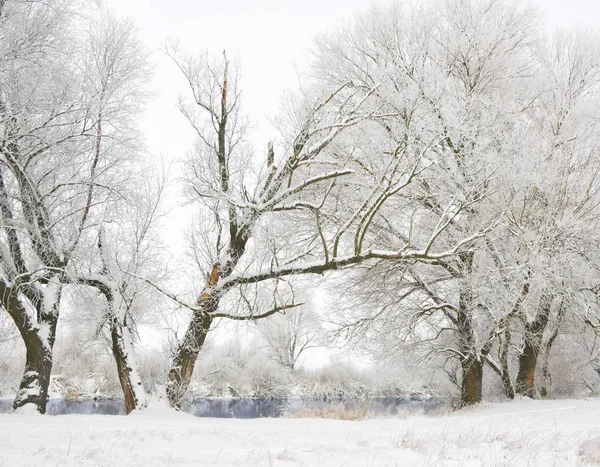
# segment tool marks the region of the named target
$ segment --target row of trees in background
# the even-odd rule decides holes
[[[108,333],[128,413],[148,404],[135,359],[135,318],[154,305],[156,292],[187,311],[188,326],[176,344],[164,391],[172,407],[181,406],[206,339],[218,320],[255,321],[278,360],[291,369],[319,331],[306,326],[312,311],[303,304],[300,279],[327,273],[336,286],[332,293],[339,305],[329,315],[343,341],[365,346],[377,356],[412,351],[446,371],[459,386],[462,405],[481,401],[485,367],[499,375],[507,396],[534,395],[534,376],[541,354],[544,380],[549,379],[548,355],[561,330],[581,323],[594,331],[600,328],[597,301],[598,283],[598,95],[600,52],[591,32],[546,34],[536,13],[514,1],[450,0],[409,8],[399,4],[375,7],[315,43],[315,59],[299,91],[290,94],[277,122],[282,137],[257,156],[249,142],[249,123],[242,107],[239,67],[225,56],[187,55],[170,43],[165,50],[189,85],[188,97],[181,97],[178,106],[197,138],[182,166],[183,198],[198,209],[189,242],[189,273],[196,285],[170,283],[157,233],[166,178],[148,164],[137,119],[147,96],[148,58],[132,25],[100,9],[89,15],[80,14],[74,1],[47,2],[8,0],[0,4],[0,297],[26,345],[26,365],[14,408],[32,403],[45,413],[58,318],[68,296],[72,306],[98,310],[93,322]]]

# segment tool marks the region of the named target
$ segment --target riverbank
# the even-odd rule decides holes
[[[153,409],[131,416],[70,415],[53,417],[36,415],[12,414],[0,415],[0,466],[40,465],[83,466],[91,465],[118,466],[190,466],[194,465],[297,466],[421,466],[425,465],[464,466],[564,465],[575,466],[597,465],[600,461],[600,399],[545,401],[526,400],[485,405],[439,416],[408,416],[349,421],[310,418],[282,419],[271,418],[248,420],[199,418],[165,409]]]
[[[333,414],[343,412],[354,419],[401,415],[405,413],[410,414],[433,414],[450,410],[450,401],[446,399],[426,396],[415,395],[411,396],[379,397],[360,399],[336,398],[229,398],[201,398],[183,403],[182,410],[198,417],[229,418],[249,419],[270,417],[275,418],[294,416],[313,415],[324,418],[327,413]],[[46,414],[51,415],[125,415],[125,406],[121,399],[81,397],[83,398],[51,398],[47,403]],[[0,399],[0,414],[12,412],[13,399]]]

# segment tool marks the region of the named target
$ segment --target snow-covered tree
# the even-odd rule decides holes
[[[373,140],[399,147],[392,154],[405,164],[417,161],[428,166],[426,171],[417,172],[408,189],[384,193],[391,200],[381,209],[377,203],[380,198],[374,197],[376,209],[365,210],[364,225],[377,225],[370,230],[377,236],[360,235],[359,241],[390,245],[423,241],[443,223],[446,227],[435,240],[441,245],[451,245],[483,229],[500,224],[503,208],[497,204],[496,192],[502,185],[498,173],[504,160],[513,158],[517,140],[515,116],[523,103],[520,87],[529,67],[527,58],[533,21],[528,11],[512,2],[450,1],[410,8],[397,4],[373,8],[331,37],[325,36],[318,45],[319,71],[325,80],[340,80],[350,75],[362,88],[374,81],[385,83],[377,89],[376,96],[385,111],[376,122],[378,133],[371,131],[369,143],[353,144],[353,158],[370,172],[386,181],[392,178],[394,171],[371,169]],[[483,297],[482,292],[494,275],[490,268],[490,256],[485,251],[486,239],[479,239],[472,247],[435,263],[409,265],[385,260],[375,267],[364,268],[350,284],[367,303],[366,307],[351,307],[350,323],[357,331],[380,319],[379,332],[390,334],[392,342],[412,341],[439,342],[432,351],[461,361],[462,398],[465,403],[480,401],[484,360],[498,317],[489,313],[499,305],[484,302],[507,297]],[[380,298],[369,302],[368,296]]]
[[[325,336],[314,302],[310,301],[308,290],[302,288],[295,300],[303,303],[295,309],[276,314],[265,320],[256,321],[258,333],[264,344],[265,349],[270,356],[281,365],[292,370],[296,370],[300,359],[309,349],[325,345]]]
[[[378,82],[357,86],[351,78],[308,87],[304,92],[290,100],[289,111],[278,123],[284,140],[277,147],[269,143],[265,157],[255,158],[246,141],[247,119],[242,115],[239,70],[224,56],[219,60],[211,60],[206,54],[199,57],[186,56],[173,47],[168,52],[182,72],[189,85],[192,99],[180,99],[180,110],[196,132],[197,142],[185,170],[189,194],[200,210],[200,222],[193,238],[193,255],[206,280],[194,306],[179,302],[192,311],[191,322],[176,351],[166,391],[173,406],[178,406],[189,385],[196,358],[213,323],[218,318],[255,321],[296,305],[280,301],[275,290],[279,279],[285,276],[323,273],[379,258],[394,258],[401,262],[433,261],[453,255],[482,232],[477,231],[437,251],[432,250],[437,237],[448,226],[448,220],[460,212],[458,205],[450,203],[423,241],[403,243],[392,249],[378,249],[375,242],[367,247],[362,240],[372,228],[369,218],[389,197],[411,183],[417,173],[426,168],[427,163],[420,158],[406,165],[399,157],[391,161],[392,178],[385,176],[386,165],[378,168],[376,193],[369,193],[357,206],[357,211],[337,215],[335,207],[346,191],[354,193],[354,187],[346,181],[356,170],[342,159],[334,157],[337,141],[354,126],[365,136],[372,122],[382,111],[381,106],[371,100],[382,84]],[[377,156],[390,149],[390,143],[375,147]],[[272,297],[269,307],[257,306],[265,297]],[[353,246],[346,241],[353,235],[359,240]],[[396,155],[402,152],[403,144],[396,144]]]
[[[76,3],[67,1],[47,2],[14,2],[3,3],[0,21],[0,210],[2,234],[0,257],[1,272],[0,291],[3,307],[15,322],[27,349],[25,372],[14,404],[15,408],[33,402],[41,413],[45,411],[60,300],[64,285],[76,281],[70,276],[72,264],[85,257],[86,245],[93,236],[89,230],[101,212],[100,207],[118,197],[118,185],[127,175],[120,171],[126,158],[114,148],[132,140],[125,126],[135,109],[130,106],[139,96],[136,79],[146,68],[136,68],[137,62],[128,63],[128,67],[119,67],[113,57],[136,53],[129,42],[113,42],[101,40],[95,28],[99,18],[87,18],[76,15]],[[138,56],[129,55],[129,59],[139,60]]]
[[[460,363],[461,401],[465,404],[481,401],[484,365],[489,364],[501,377],[508,396],[514,392],[508,360],[518,358],[517,391],[531,395],[539,349],[551,348],[558,325],[567,313],[583,316],[595,308],[590,302],[597,273],[597,128],[597,52],[593,38],[587,35],[545,37],[535,11],[511,1],[457,1],[435,2],[412,9],[398,5],[374,8],[334,35],[323,37],[318,49],[321,58],[318,70],[325,80],[339,80],[351,75],[365,86],[376,80],[391,84],[377,88],[377,95],[388,110],[380,122],[387,134],[414,146],[428,141],[427,160],[432,166],[396,197],[397,210],[368,220],[377,225],[378,240],[402,242],[426,230],[430,216],[462,206],[460,215],[452,215],[438,241],[453,242],[489,221],[495,223],[489,233],[455,256],[428,264],[408,265],[385,261],[358,269],[347,286],[352,292],[341,328],[359,338],[368,337],[384,351],[420,344],[426,357],[457,359]],[[359,163],[370,167],[374,132]],[[352,144],[354,158],[360,155],[360,144]]]

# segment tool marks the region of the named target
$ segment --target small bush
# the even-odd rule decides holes
[[[288,416],[291,418],[321,418],[342,420],[351,421],[359,420],[367,418],[367,412],[364,410],[348,410],[341,404],[336,404],[320,409],[303,409]]]

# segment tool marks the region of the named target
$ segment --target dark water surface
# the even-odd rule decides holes
[[[448,407],[448,401],[439,398],[379,397],[365,400],[329,398],[320,400],[308,398],[239,399],[229,398],[200,399],[183,406],[183,410],[199,417],[234,418],[246,419],[257,418],[290,416],[302,411],[317,411],[326,410],[331,407],[343,406],[346,410],[361,411],[376,416],[393,416],[400,413],[421,414],[435,414]],[[85,414],[114,415],[121,415],[125,413],[123,401],[110,399],[106,400],[78,399],[50,399],[47,405],[47,414],[52,415]],[[9,399],[0,399],[0,413],[11,412],[13,400]]]

